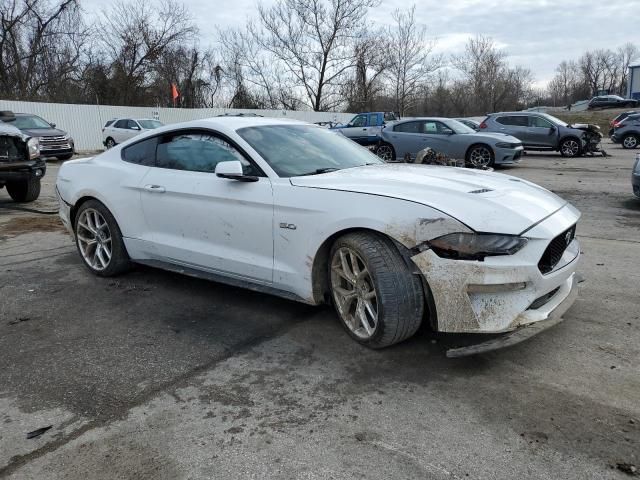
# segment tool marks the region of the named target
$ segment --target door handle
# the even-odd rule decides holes
[[[165,187],[158,185],[145,185],[144,189],[147,191],[154,193],[165,193],[166,190]]]

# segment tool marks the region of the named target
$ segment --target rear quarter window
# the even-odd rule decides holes
[[[155,166],[156,160],[156,149],[158,142],[158,137],[154,137],[136,143],[127,147],[122,150],[122,159],[127,162],[140,165],[149,166]]]

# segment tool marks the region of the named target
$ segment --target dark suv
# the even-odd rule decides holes
[[[14,127],[0,121],[0,188],[6,187],[9,194],[14,201],[21,202],[30,202],[36,200],[40,193],[40,182],[46,171],[46,164],[40,156],[38,139],[30,137]],[[0,112],[0,118],[10,118],[13,114],[9,112]]]
[[[60,160],[66,160],[71,158],[74,153],[74,141],[68,133],[62,130],[56,128],[55,123],[50,123],[37,115],[22,113],[16,113],[13,118],[9,123],[30,137],[35,137],[39,138],[41,156],[46,157],[54,157]]]
[[[526,150],[551,150],[558,151],[565,157],[575,157],[584,153],[589,141],[588,131],[599,130],[599,127],[584,124],[576,125],[570,125],[553,116],[544,113],[534,112],[503,112],[488,115],[480,125],[480,132],[488,132],[505,133],[521,140]]]
[[[633,149],[640,146],[640,114],[635,114],[627,117],[618,123],[614,129],[611,139],[614,143],[620,143],[626,149]]]
[[[590,100],[588,105],[588,109],[621,108],[633,108],[638,106],[638,100],[630,99],[626,99],[617,95],[606,95],[604,96],[600,96],[594,97]]]

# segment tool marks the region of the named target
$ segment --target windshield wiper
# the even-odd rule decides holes
[[[320,174],[327,173],[339,170],[338,168],[332,167],[324,167],[326,168],[321,168],[314,170],[315,171],[305,173],[300,175],[301,176],[317,175]]]

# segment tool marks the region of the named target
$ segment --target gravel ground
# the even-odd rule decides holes
[[[83,268],[74,247],[55,216],[13,210],[5,191],[0,189],[0,477],[20,479],[141,479],[278,478],[575,479],[630,478],[622,471],[640,463],[640,316],[638,296],[640,245],[640,202],[631,196],[630,177],[634,154],[609,145],[610,157],[566,160],[556,155],[528,154],[520,165],[503,172],[534,181],[567,198],[584,213],[577,232],[583,248],[581,272],[586,278],[579,298],[561,324],[514,348],[470,358],[450,360],[445,357],[446,348],[464,343],[466,337],[421,332],[414,338],[388,350],[370,351],[349,340],[329,308],[314,308],[256,293],[146,268],[115,279],[95,278]],[[29,208],[54,211],[53,185],[58,165],[50,164],[41,199]],[[27,433],[49,425],[53,427],[35,438],[27,439]]]

